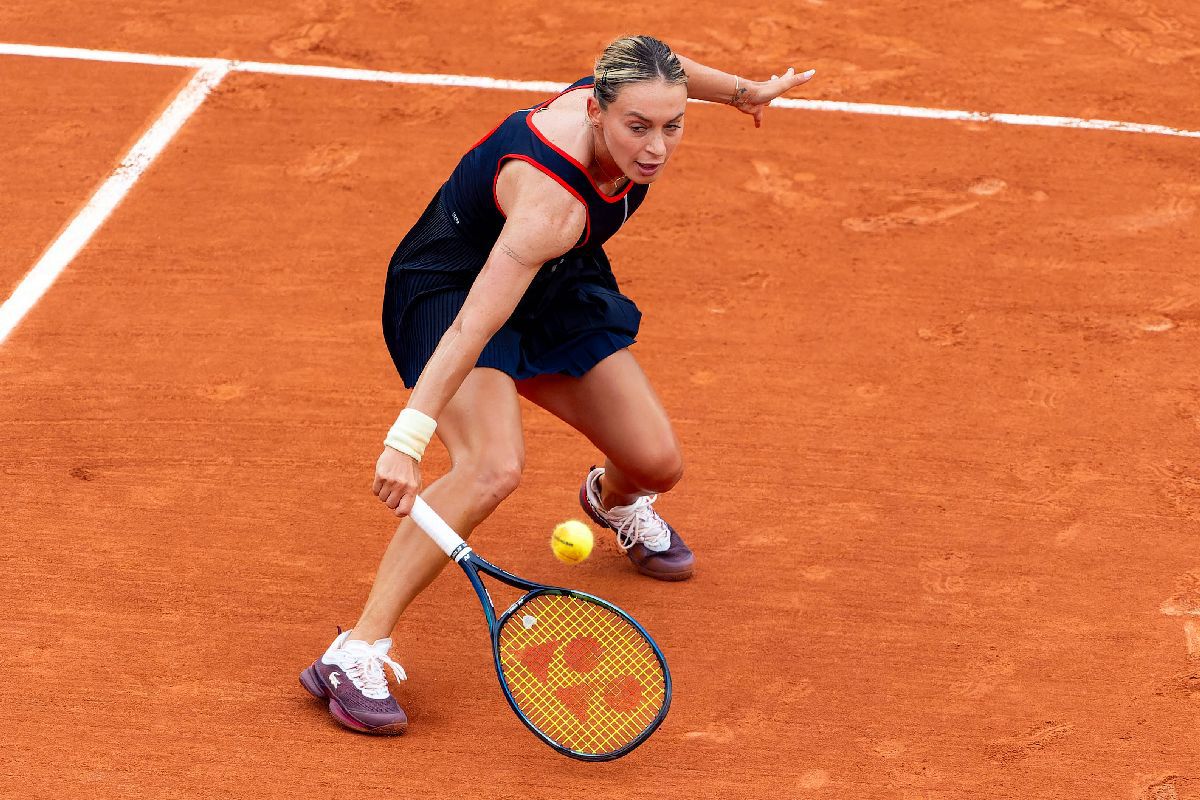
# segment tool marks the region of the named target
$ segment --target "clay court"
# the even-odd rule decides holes
[[[668,3],[565,7],[518,0],[429,4],[400,0],[305,0],[292,4],[141,0],[84,7],[73,0],[17,0],[0,7],[0,42],[149,54],[159,62],[0,53],[0,303],[9,295],[204,66],[165,63],[175,57],[569,84],[621,33],[653,33],[696,60],[758,79],[792,66],[818,73],[793,99],[1124,121],[1176,130],[1105,130],[796,108],[769,109],[762,130],[728,107],[689,105],[686,140],[639,212],[607,248],[623,288],[646,313],[635,353],[660,392],[683,443],[688,475],[659,505],[698,553],[697,577],[671,586],[638,577],[609,538],[576,568],[555,562],[546,543],[555,522],[576,515],[579,478],[601,456],[562,423],[526,405],[527,466],[521,487],[471,539],[480,553],[520,575],[605,596],[635,614],[662,644],[676,684],[671,714],[647,744],[613,764],[580,764],[544,748],[514,718],[497,687],[477,599],[449,569],[401,620],[393,653],[410,675],[397,693],[412,721],[405,737],[371,738],[343,731],[295,678],[358,613],[395,522],[369,492],[382,437],[406,398],[380,335],[379,308],[388,256],[461,154],[508,113],[551,93],[225,67],[157,157],[0,346],[0,513],[7,611],[0,733],[0,796],[25,798],[410,797],[547,798],[1125,798],[1145,800],[1200,798],[1200,133],[1200,12],[1190,0],[1014,0],[774,4]],[[447,468],[443,449],[432,447],[425,480]]]

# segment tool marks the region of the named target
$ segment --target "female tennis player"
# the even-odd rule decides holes
[[[579,493],[584,511],[600,526],[614,531],[617,543],[640,573],[671,582],[692,576],[694,556],[677,532],[653,509],[656,497],[677,485],[683,470],[679,443],[667,414],[629,347],[635,340],[642,314],[620,291],[602,246],[640,206],[650,185],[658,180],[682,137],[687,98],[726,103],[753,117],[757,128],[767,103],[813,77],[791,69],[762,83],[719,71],[674,54],[666,44],[649,36],[620,38],[605,49],[592,74],[536,107],[515,112],[467,152],[397,249],[390,263],[383,308],[384,336],[393,360],[411,396],[387,436],[372,490],[398,517],[406,517],[422,484],[418,464],[434,431],[450,453],[451,469],[421,494],[463,537],[488,517],[519,483],[524,456],[519,397],[525,397],[577,429],[606,456],[604,465],[588,471]],[[389,656],[390,636],[405,608],[447,564],[444,552],[406,518],[389,544],[361,617],[305,673],[305,687],[327,700],[333,717],[350,729],[381,734],[403,733],[408,720],[387,687],[385,664],[402,680],[405,673]]]

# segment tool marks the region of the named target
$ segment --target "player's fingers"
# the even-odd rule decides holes
[[[391,495],[396,491],[395,485],[390,481],[384,481],[376,494],[381,501],[386,503]]]
[[[383,478],[377,473],[373,482],[372,489],[372,494],[378,495],[383,487],[384,483]]]
[[[794,76],[794,85],[800,85],[809,81],[815,74],[815,69],[811,69],[805,72]]]
[[[385,500],[385,504],[391,509],[395,510],[403,498],[405,493],[402,488],[394,488]]]
[[[406,492],[403,496],[401,500],[395,508],[394,512],[397,517],[403,517],[410,514],[414,505],[416,496],[414,492]]]

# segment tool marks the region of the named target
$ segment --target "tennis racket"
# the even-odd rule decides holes
[[[504,695],[521,722],[546,744],[564,755],[586,761],[608,761],[626,755],[647,739],[667,716],[671,698],[671,679],[663,653],[649,635],[629,614],[600,598],[577,591],[533,583],[502,570],[479,556],[418,496],[412,509],[411,518],[465,573],[479,597],[490,632],[495,667]],[[526,593],[497,618],[496,609],[480,575],[486,575]]]

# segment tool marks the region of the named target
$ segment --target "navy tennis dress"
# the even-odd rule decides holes
[[[552,98],[536,106],[513,113],[466,154],[396,250],[390,262],[383,306],[383,330],[389,351],[406,387],[414,386],[427,361],[463,305],[470,287],[482,268],[505,222],[493,190],[502,164],[521,159],[550,176],[587,206],[587,221],[581,239],[567,254],[543,265],[510,318],[486,345],[475,366],[499,369],[518,381],[543,374],[583,375],[603,359],[636,341],[641,315],[635,304],[621,294],[602,246],[640,206],[648,186],[629,183],[619,195],[603,195],[582,164],[547,140],[533,125],[534,116],[557,98]],[[594,79],[589,75],[562,92],[592,89]]]

